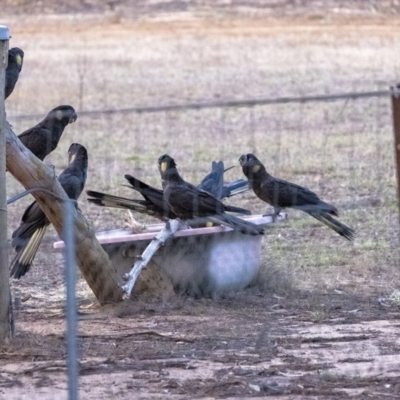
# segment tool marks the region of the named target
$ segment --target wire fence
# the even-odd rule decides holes
[[[393,118],[390,96],[399,97],[400,89],[387,84],[399,70],[392,48],[399,40],[389,34],[390,24],[376,36],[363,26],[360,40],[351,26],[349,40],[341,42],[340,24],[319,41],[310,30],[300,38],[300,30],[265,38],[249,28],[242,38],[239,26],[218,38],[212,30],[161,40],[150,32],[124,36],[125,22],[112,23],[111,36],[96,29],[93,43],[87,26],[70,34],[52,28],[50,42],[42,34],[25,36],[26,60],[19,85],[8,102],[7,118],[18,134],[44,118],[47,105],[71,100],[80,118],[67,127],[57,149],[45,159],[58,176],[68,163],[67,150],[72,142],[82,143],[89,151],[89,171],[85,189],[144,200],[126,186],[126,172],[158,188],[162,187],[156,159],[165,152],[173,156],[184,179],[197,185],[209,171],[213,160],[222,160],[230,170],[225,173],[225,182],[244,177],[237,161],[242,154],[255,153],[272,175],[307,187],[338,208],[341,221],[356,231],[356,240],[350,242],[300,210],[287,209],[288,218],[267,225],[262,239],[232,235],[191,235],[172,238],[154,256],[154,262],[141,272],[144,284],[135,286],[137,302],[125,302],[111,311],[97,309],[98,301],[77,268],[73,202],[66,201],[63,214],[65,249],[58,252],[53,244],[60,239],[50,226],[29,271],[21,280],[12,280],[17,338],[15,350],[0,351],[2,365],[0,391],[19,391],[18,396],[65,396],[70,399],[110,397],[201,397],[304,396],[345,396],[388,397],[399,394],[399,326],[393,322],[398,318],[400,269],[398,193],[394,148],[400,149],[400,127],[393,147]],[[102,208],[88,203],[84,191],[77,203],[84,216],[100,231],[144,229],[140,242],[102,243],[121,279],[140,258],[157,219],[137,212],[131,220],[125,210]],[[24,188],[8,174],[8,239],[12,236],[33,198],[18,196]],[[251,191],[229,198],[225,203],[247,209],[258,216],[273,211]],[[185,101],[179,99],[222,95],[223,100]],[[175,295],[181,293],[195,297],[212,297],[198,302]],[[16,252],[9,243],[1,249],[13,258]],[[7,374],[7,360],[21,364]],[[247,93],[250,98],[237,99],[237,93]],[[250,96],[263,91],[270,96]],[[168,283],[157,286],[153,293],[153,282]]]
[[[322,234],[321,229],[299,213],[293,212],[290,222],[277,227],[268,233],[268,271],[264,271],[261,280],[263,287],[287,290],[287,280],[284,275],[296,276],[300,286],[309,287],[323,282],[334,287],[340,287],[351,280],[351,272],[343,272],[342,265],[360,273],[360,262],[367,269],[376,269],[384,258],[386,271],[396,271],[399,262],[396,187],[393,153],[392,117],[389,99],[397,90],[388,90],[332,95],[222,102],[152,107],[136,107],[119,110],[88,111],[79,113],[85,135],[95,135],[98,139],[91,145],[90,154],[95,166],[90,170],[91,180],[85,187],[132,198],[132,193],[120,185],[124,184],[123,173],[130,173],[159,188],[159,176],[155,163],[158,156],[164,152],[173,152],[180,168],[190,182],[198,183],[209,170],[211,160],[223,159],[227,166],[235,163],[242,152],[256,152],[273,174],[308,187],[339,207],[344,222],[357,230],[358,245],[345,246],[343,239],[330,232]],[[78,399],[79,354],[77,336],[74,246],[71,208],[67,201],[65,212],[65,265],[67,293],[67,354],[69,399]],[[124,211],[99,209],[87,204],[83,194],[79,204],[84,214],[93,219],[98,230],[120,228],[124,222]],[[52,255],[47,251],[38,255],[35,267],[29,274],[29,280],[46,281],[46,274],[55,274],[46,265],[60,263],[59,254]],[[234,203],[261,214],[267,206],[256,201],[250,191]],[[10,118],[16,120],[37,119],[38,115],[18,115]],[[236,168],[229,172],[227,179],[232,180],[242,176]],[[49,249],[54,241],[54,235],[47,237],[43,244]],[[142,223],[155,221],[140,214],[137,219]],[[112,139],[105,147],[103,142],[112,132]],[[237,260],[238,255],[233,248],[230,255]],[[111,252],[115,264],[121,259]],[[361,252],[360,247],[369,254],[367,259]],[[122,122],[119,114],[128,114]],[[315,236],[320,246],[315,250]],[[383,281],[377,277],[375,282],[380,285]],[[272,277],[279,270],[280,278]],[[25,207],[27,200],[20,200],[21,204]],[[101,163],[94,161],[95,153]],[[122,276],[127,270],[118,270]],[[322,268],[325,274],[317,275]],[[136,259],[136,254],[127,261]]]
[[[400,90],[394,87],[390,90],[381,90],[362,92],[353,92],[328,95],[302,96],[292,97],[264,98],[237,100],[214,101],[212,102],[208,101],[183,104],[175,104],[151,106],[143,106],[115,109],[93,110],[83,110],[79,112],[80,116],[93,116],[130,113],[156,113],[165,112],[210,109],[215,108],[219,109],[230,108],[247,108],[257,106],[296,103],[302,104],[312,102],[326,102],[342,100],[353,100],[366,98],[385,97],[396,93]],[[43,118],[46,114],[22,114],[18,115],[10,115],[10,119],[17,121]]]
[[[76,290],[76,275],[77,271],[76,254],[76,233],[75,224],[76,200],[66,200],[56,195],[47,189],[41,188],[33,188],[25,191],[7,201],[7,204],[11,204],[32,193],[40,192],[45,194],[55,200],[62,201],[64,205],[63,218],[63,239],[65,244],[64,257],[64,271],[66,291],[66,347],[67,359],[66,364],[67,368],[68,396],[68,400],[77,400],[79,397],[79,359],[78,328]],[[8,247],[1,251],[8,251]],[[12,326],[14,331],[14,320]],[[17,300],[14,299],[14,305]]]
[[[137,172],[141,178],[155,186],[159,186],[159,177],[155,162],[162,152],[177,152],[177,160],[191,181],[198,183],[207,172],[211,159],[222,159],[234,165],[241,153],[251,151],[264,156],[267,161],[273,160],[273,173],[312,187],[317,192],[324,192],[325,178],[329,179],[336,188],[332,200],[342,209],[352,209],[356,207],[356,193],[362,193],[369,180],[373,179],[370,196],[362,201],[379,202],[381,196],[391,189],[393,176],[394,164],[390,148],[393,139],[389,94],[397,91],[393,89],[384,91],[355,92],[330,95],[279,98],[271,99],[253,99],[246,101],[228,101],[147,107],[134,107],[121,110],[107,110],[89,111],[78,113],[86,136],[97,136],[100,142],[92,144],[91,153],[94,166],[90,172],[91,179],[86,186],[92,189],[110,189],[117,194],[123,191],[120,185],[124,183],[123,174]],[[118,214],[119,222],[123,224],[121,212],[105,214],[83,202],[82,209],[90,215],[98,215],[99,228],[111,228],[115,221],[114,216]],[[374,171],[367,171],[363,165],[372,154],[376,156]],[[101,145],[111,133],[113,140],[106,146]],[[19,115],[15,119],[36,118],[36,116]],[[118,113],[129,113],[121,123]],[[311,176],[317,182],[313,187],[307,176]],[[241,177],[236,168],[234,179]],[[158,113],[157,119],[152,118],[153,113]],[[196,146],[190,141],[196,137]],[[246,195],[244,204],[250,204]]]

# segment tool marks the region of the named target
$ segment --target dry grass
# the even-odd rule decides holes
[[[344,102],[256,107],[252,110],[239,109],[102,116],[82,116],[66,130],[58,149],[47,159],[59,172],[66,167],[68,146],[75,140],[89,149],[90,167],[87,188],[130,196],[132,192],[120,186],[127,171],[154,185],[160,185],[155,159],[166,151],[175,157],[185,178],[196,183],[207,172],[213,159],[223,159],[227,165],[237,165],[239,154],[255,151],[273,174],[309,187],[340,209],[343,222],[357,229],[357,239],[351,244],[303,213],[289,210],[290,220],[268,228],[263,245],[263,268],[255,287],[216,300],[176,298],[168,304],[124,303],[113,312],[98,305],[83,279],[78,281],[80,362],[80,397],[85,398],[241,398],[274,395],[284,398],[347,398],[352,395],[383,397],[400,394],[398,381],[399,233],[390,108],[389,98]],[[21,17],[2,20],[10,26],[13,36],[11,45],[23,47],[26,56],[20,82],[7,103],[8,118],[18,133],[36,123],[38,119],[16,120],[14,115],[44,113],[59,104],[70,103],[79,111],[174,103],[196,100],[289,96],[389,88],[399,70],[399,29],[398,20],[313,18],[287,20],[221,18],[220,13],[202,14],[203,18],[195,18],[190,12],[155,20],[77,16]],[[9,398],[65,398],[65,299],[62,255],[51,250],[56,234],[50,229],[30,273],[14,285],[17,337],[10,346],[0,348],[2,363],[0,393]],[[100,230],[122,226],[125,212],[91,207],[82,195],[79,206]],[[9,231],[10,237],[30,199],[26,198],[9,207]],[[260,213],[266,209],[250,192],[229,202]],[[6,178],[9,197],[22,190],[10,175]],[[228,180],[242,177],[239,167],[228,172]]]
[[[60,171],[67,165],[66,151],[72,141],[80,142],[89,149],[90,165],[87,188],[130,196],[131,192],[123,187],[123,174],[128,172],[154,185],[160,185],[156,164],[157,157],[166,151],[174,156],[185,178],[197,183],[208,170],[213,159],[223,159],[227,165],[236,165],[240,154],[253,151],[263,160],[271,173],[307,186],[340,208],[342,221],[355,228],[358,234],[355,243],[348,242],[304,214],[291,211],[289,221],[269,229],[264,241],[263,286],[269,291],[286,291],[288,286],[312,290],[381,291],[390,294],[399,283],[398,220],[389,98],[301,105],[295,104],[239,109],[193,111],[152,114],[121,114],[80,117],[76,123],[68,127],[57,150],[46,160]],[[200,19],[178,22],[127,22],[108,25],[77,19],[64,24],[47,22],[40,29],[28,24],[15,26],[10,18],[10,27],[13,34],[11,45],[23,47],[25,54],[24,69],[16,90],[7,102],[7,114],[16,131],[20,132],[36,123],[38,119],[14,120],[15,115],[43,113],[60,104],[71,104],[78,110],[118,109],[134,106],[178,103],[200,100],[287,96],[381,89],[386,89],[396,77],[400,62],[394,48],[399,46],[399,28],[392,24],[389,28],[372,22],[343,25],[283,21],[280,25],[262,19],[253,24],[237,20],[218,22]],[[80,205],[85,214],[96,223],[99,230],[121,226],[124,212],[97,208],[88,204],[82,195]],[[61,258],[50,254],[48,250],[39,254],[32,272],[43,280],[43,271],[61,267]],[[248,207],[255,213],[264,212],[265,206],[249,193],[230,202]],[[9,209],[9,234],[16,227],[23,210],[31,199],[24,199]],[[16,194],[22,188],[8,175],[8,196]],[[241,177],[241,170],[237,168],[228,173],[229,180]]]

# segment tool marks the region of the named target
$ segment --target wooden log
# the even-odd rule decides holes
[[[93,226],[77,209],[74,216],[76,229],[76,254],[78,266],[84,278],[101,304],[121,302],[123,296],[122,283],[113,266],[108,256],[103,249],[96,238]],[[6,163],[7,169],[26,189],[41,188],[49,190],[60,198],[68,198],[56,177],[54,170],[42,162],[27,149],[23,145],[13,131],[10,125],[6,122]],[[54,227],[61,239],[63,235],[63,202],[44,192],[37,191],[32,194]]]

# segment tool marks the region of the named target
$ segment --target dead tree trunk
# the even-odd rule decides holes
[[[83,276],[101,304],[120,302],[124,293],[121,287],[121,282],[109,258],[96,238],[93,227],[79,211],[75,211],[76,242],[76,254],[78,266]],[[26,189],[41,188],[49,190],[59,197],[67,199],[68,198],[55,175],[53,169],[43,163],[24,147],[12,130],[11,126],[6,122],[6,163],[7,169]],[[32,194],[61,238],[63,234],[63,202],[55,199],[50,195],[43,192],[36,192]]]
[[[9,284],[8,256],[7,245],[7,208],[6,185],[6,160],[5,144],[6,134],[5,127],[6,125],[4,100],[5,96],[4,90],[5,86],[5,72],[8,61],[8,48],[9,32],[8,28],[4,26],[0,26],[0,343],[4,343],[12,336],[13,326],[11,296]]]

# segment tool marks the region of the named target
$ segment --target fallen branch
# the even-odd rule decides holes
[[[4,373],[18,375],[28,374],[32,374],[36,372],[45,371],[64,370],[68,367],[67,366],[65,361],[54,361],[56,362],[52,362],[42,365],[37,365],[33,367],[28,368],[21,371],[8,371],[4,370],[0,372]]]
[[[137,332],[125,334],[100,334],[96,335],[90,334],[78,334],[77,337],[81,339],[86,339],[86,338],[90,339],[105,340],[109,341],[110,340],[123,340],[133,338],[137,336],[153,336],[161,339],[170,340],[176,342],[194,343],[195,340],[182,337],[176,337],[168,335],[164,335],[155,331],[143,331],[141,332]],[[65,338],[65,335],[57,335],[58,337]]]
[[[80,375],[88,375],[91,373],[97,374],[103,371],[109,373],[119,371],[138,371],[142,372],[148,370],[154,370],[158,371],[165,368],[172,368],[195,369],[189,364],[190,360],[186,358],[168,358],[170,359],[148,360],[135,360],[131,363],[125,362],[121,362],[111,359],[107,359],[102,362],[93,362],[81,364],[79,370]]]
[[[163,229],[155,236],[139,258],[135,263],[133,267],[130,272],[126,276],[127,282],[122,287],[126,297],[129,298],[130,296],[136,281],[142,269],[145,268],[159,248],[164,245],[164,243],[178,231],[183,224],[180,220],[177,219],[168,221]]]
[[[85,375],[90,372],[97,373],[100,371],[114,372],[118,370],[121,371],[133,370],[140,371],[148,370],[152,368],[160,369],[161,368],[176,368],[193,369],[194,367],[189,367],[190,360],[186,358],[168,358],[170,359],[144,360],[136,360],[132,363],[120,362],[113,360],[107,359],[100,361],[79,362],[79,371],[80,375]],[[5,375],[11,375],[15,376],[22,375],[29,375],[38,372],[47,372],[64,371],[67,367],[67,363],[64,361],[56,361],[41,365],[37,365],[20,371],[8,370],[4,369],[0,370],[0,374]]]

